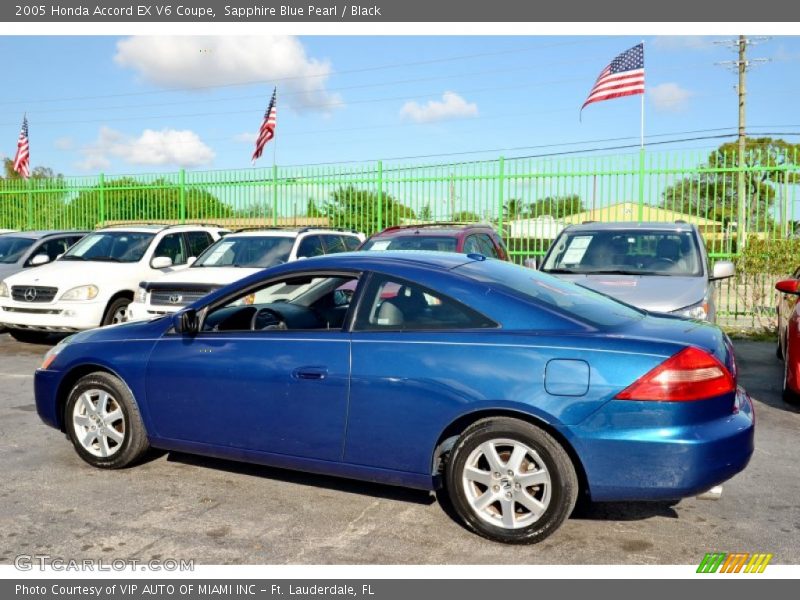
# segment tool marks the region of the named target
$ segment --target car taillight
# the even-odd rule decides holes
[[[725,366],[709,353],[694,347],[687,347],[647,373],[617,395],[615,399],[631,400],[680,402],[700,400],[734,392],[736,388],[735,381]]]

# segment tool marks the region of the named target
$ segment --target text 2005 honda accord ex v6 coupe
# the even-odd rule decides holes
[[[479,254],[389,252],[333,254],[267,269],[214,292],[177,314],[139,323],[128,323],[75,334],[49,352],[35,379],[37,409],[44,422],[67,433],[80,457],[95,467],[113,469],[136,463],[149,446],[423,489],[444,488],[464,523],[477,533],[502,542],[529,543],[542,540],[563,524],[581,493],[594,500],[658,500],[696,495],[730,478],[745,467],[753,451],[753,411],[748,395],[736,386],[736,367],[730,341],[716,326],[669,316],[654,316],[570,283]]]

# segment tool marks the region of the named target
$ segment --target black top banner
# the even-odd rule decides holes
[[[779,22],[800,21],[800,3],[783,0],[761,0],[757,7],[744,0],[672,0],[668,2],[648,2],[640,0],[569,0],[562,2],[539,0],[495,0],[488,2],[477,0],[367,0],[355,3],[321,0],[314,2],[294,0],[263,1],[255,0],[202,0],[198,2],[173,2],[142,0],[119,0],[81,1],[72,0],[40,1],[18,1],[0,4],[0,19],[9,22],[345,22],[716,22]]]

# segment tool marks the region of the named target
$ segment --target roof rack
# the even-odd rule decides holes
[[[678,219],[674,221],[674,223],[679,224],[688,224],[688,222],[682,219]]]
[[[359,234],[357,230],[351,228],[320,226],[273,225],[275,226],[258,226],[241,228],[234,230],[234,233],[253,231],[269,231],[273,230],[294,231],[298,233],[302,233],[319,230],[324,231],[336,231]]]
[[[590,224],[598,222],[595,220],[585,220],[580,224]]]
[[[478,227],[492,227],[492,225],[487,223],[469,222],[470,223],[460,222],[447,222],[443,221],[441,222],[435,222],[400,225],[391,226],[384,229],[383,231],[388,231],[404,229],[412,229],[442,226],[455,226]]]
[[[163,230],[173,228],[189,226],[214,227],[222,229],[226,229],[228,228],[218,223],[191,222],[179,223],[169,223],[142,221],[130,221],[124,222],[114,223],[100,227],[101,229],[112,228],[137,227],[148,226],[159,227]]]

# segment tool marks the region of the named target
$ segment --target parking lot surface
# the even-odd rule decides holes
[[[99,471],[81,462],[64,435],[41,424],[34,409],[32,383],[34,371],[47,347],[20,343],[0,334],[0,549],[0,563],[11,563],[18,554],[44,554],[65,559],[194,559],[196,564],[295,564],[299,563],[462,564],[697,564],[707,551],[773,552],[773,563],[800,564],[800,481],[798,465],[800,413],[780,399],[782,364],[775,359],[773,342],[736,342],[741,382],[753,396],[757,416],[756,451],[747,469],[725,485],[720,501],[690,498],[674,506],[658,503],[595,504],[580,509],[556,534],[537,546],[507,546],[487,541],[465,530],[427,493],[173,453],[157,455],[139,467],[111,472]]]

